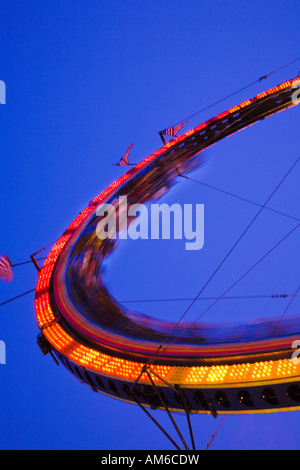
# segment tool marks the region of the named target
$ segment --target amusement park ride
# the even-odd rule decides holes
[[[178,179],[201,164],[201,152],[226,137],[274,114],[298,104],[293,97],[300,80],[296,78],[284,82],[224,112],[164,144],[160,149],[135,165],[92,200],[70,225],[54,245],[39,272],[35,295],[35,308],[39,329],[38,342],[44,354],[50,353],[57,363],[61,363],[72,375],[95,391],[139,406],[159,427],[175,446],[179,447],[153,416],[155,408],[165,410],[176,428],[184,447],[188,447],[172,416],[173,411],[185,413],[188,421],[193,450],[195,446],[189,414],[206,413],[214,416],[241,413],[256,413],[300,409],[300,364],[292,360],[291,344],[300,337],[300,320],[291,322],[287,320],[251,323],[233,328],[199,322],[174,324],[157,320],[139,313],[130,313],[112,297],[105,287],[101,274],[102,261],[117,247],[116,240],[102,240],[95,234],[98,221],[97,208],[104,203],[114,204],[118,212],[118,197],[127,195],[128,203],[145,203],[158,198],[172,187]],[[278,245],[299,227],[299,223],[276,245]]]

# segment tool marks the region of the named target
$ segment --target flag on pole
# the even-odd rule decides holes
[[[8,257],[4,254],[0,256],[0,279],[7,283],[10,283],[13,279],[12,265]]]
[[[178,133],[183,127],[184,125],[187,121],[185,121],[173,127],[168,128],[162,131],[161,132],[166,135],[175,137]]]
[[[134,144],[132,143],[128,148],[124,155],[123,156],[118,163],[114,164],[114,166],[126,166],[130,165],[128,159],[129,154],[130,150]]]

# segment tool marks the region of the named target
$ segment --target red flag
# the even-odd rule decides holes
[[[168,128],[162,131],[162,134],[164,134],[168,136],[176,136],[181,129],[182,129],[184,125],[187,121],[184,122],[179,124],[173,127]]]
[[[117,164],[114,164],[114,166],[125,166],[130,165],[128,159],[129,152],[133,145],[133,142],[128,148],[126,152]]]
[[[7,283],[10,283],[13,279],[12,265],[8,257],[4,254],[0,256],[0,279]]]

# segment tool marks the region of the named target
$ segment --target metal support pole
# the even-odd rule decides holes
[[[186,414],[192,446],[193,450],[196,450],[194,438],[190,419],[189,406],[186,398],[182,390],[175,386],[169,383],[162,378],[155,372],[151,368],[149,364],[145,364],[142,368],[140,373],[138,377],[131,388],[130,394],[134,395],[133,397],[135,401],[159,428],[171,441],[176,448],[179,449],[177,445],[164,429],[162,427],[137,399],[134,393],[134,389],[143,374],[146,373],[160,400],[172,423],[186,450],[190,450],[189,449],[169,409],[158,388],[151,377],[150,373],[176,392],[179,396],[181,400]]]
[[[180,438],[186,450],[190,450],[189,449],[177,425],[169,409],[162,396],[152,378],[148,370],[146,372],[149,378],[159,397],[162,404],[170,419]]]
[[[195,445],[190,418],[189,412],[188,408],[189,408],[187,400],[182,390],[177,387],[170,384],[153,371],[149,366],[148,369],[153,375],[159,379],[169,387],[173,389],[180,397],[184,407],[187,419],[190,434],[193,450],[196,450]]]
[[[135,401],[139,406],[146,414],[156,425],[164,434],[170,441],[175,447],[177,450],[181,450],[180,448],[167,432],[164,429],[155,419],[141,403],[135,398]]]
[[[166,145],[166,142],[163,136],[162,131],[160,131],[159,134],[164,145]]]
[[[178,388],[177,391],[182,401],[183,405],[184,406],[188,424],[191,441],[193,450],[197,450],[196,449],[193,432],[190,417],[189,406],[186,398],[183,391],[182,390]]]
[[[35,255],[36,253],[30,256],[30,257],[32,261],[38,272],[42,271],[41,270],[41,269],[37,262],[35,258]]]

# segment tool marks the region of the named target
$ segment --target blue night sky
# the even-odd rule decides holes
[[[133,141],[130,159],[134,162],[140,161],[162,146],[158,131],[179,121],[299,57],[299,22],[300,6],[298,1],[244,1],[112,0],[2,1],[0,20],[0,79],[6,83],[6,105],[0,106],[1,136],[1,218],[0,251],[7,254],[14,264],[27,260],[31,254],[55,241],[88,202],[126,170],[113,166]],[[0,449],[174,449],[139,408],[95,393],[74,378],[61,366],[57,367],[49,355],[44,357],[36,344],[37,328],[33,293],[0,307],[0,339],[6,343],[7,363],[0,366]],[[122,242],[107,265],[105,276],[108,287],[115,297],[123,301],[133,300],[194,297],[258,210],[257,207],[189,181],[182,181],[162,200],[171,203],[203,203],[205,208],[205,241],[202,251],[185,251],[183,240],[130,240]],[[299,155],[299,107],[272,116],[216,144],[206,152],[206,166],[197,170],[191,177],[263,204]],[[299,412],[227,416],[210,449],[300,449]],[[218,296],[292,228],[296,221],[265,210],[204,292],[206,296]],[[233,290],[232,295],[292,294],[298,286],[299,264],[299,234],[295,233]],[[242,321],[262,317],[280,317],[288,303],[285,299],[222,300],[204,317],[204,321]],[[189,120],[185,129],[191,128],[236,104],[297,75],[300,69],[300,61]],[[299,164],[269,203],[271,207],[299,217]],[[0,283],[0,302],[34,288],[37,280],[37,272],[32,264],[14,268],[14,281],[10,284]],[[189,302],[131,303],[125,305],[159,318],[178,320]],[[197,448],[204,449],[221,421],[208,415],[194,415],[192,419]],[[195,319],[208,304],[200,299],[190,311],[187,319]],[[167,416],[159,410],[155,416],[172,433]],[[299,315],[299,298],[294,301],[287,315]],[[183,431],[187,433],[185,416],[175,416]]]

